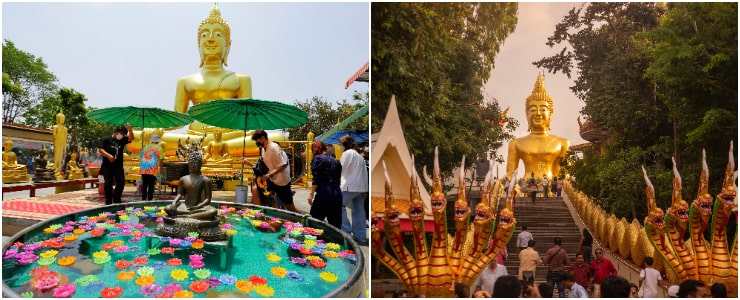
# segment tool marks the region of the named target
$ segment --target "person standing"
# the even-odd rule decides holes
[[[342,167],[340,188],[341,188],[343,200],[342,215],[342,223],[341,230],[347,233],[352,233],[354,239],[358,242],[366,245],[368,241],[366,234],[366,226],[365,222],[368,217],[364,209],[364,201],[368,197],[369,185],[368,174],[364,159],[353,138],[349,135],[345,135],[340,138],[341,147],[344,152],[340,159]],[[352,214],[352,222],[350,222],[346,212],[346,208],[350,209]]]
[[[157,133],[150,134],[149,143],[145,145],[140,154],[140,172],[142,179],[143,186],[142,191],[142,200],[153,200],[154,188],[160,168],[163,164],[164,155],[164,151],[160,146],[161,138]]]
[[[547,277],[547,282],[555,286],[556,284],[560,298],[564,298],[564,294],[565,292],[562,280],[565,274],[565,267],[570,265],[567,253],[561,246],[561,237],[554,237],[554,245],[547,251],[543,261],[548,267]]]
[[[584,262],[584,257],[583,253],[577,253],[575,259],[575,263],[570,266],[567,272],[574,277],[575,282],[586,289],[590,289],[590,284],[592,276],[591,270],[589,265]]]
[[[565,274],[563,279],[563,283],[565,287],[569,289],[569,298],[588,298],[588,295],[584,287],[579,284],[574,280],[573,275],[569,274]]]
[[[283,150],[279,144],[269,141],[267,133],[264,129],[256,129],[251,138],[257,146],[264,149],[262,156],[265,164],[269,170],[266,175],[267,181],[267,189],[275,193],[276,195],[283,203],[288,210],[299,213],[303,213],[295,207],[291,188],[290,184],[291,182],[289,165],[283,154]],[[251,166],[255,165],[250,161],[245,159],[245,162]]]
[[[519,251],[526,249],[528,246],[528,242],[533,239],[533,237],[531,233],[527,231],[527,227],[526,225],[522,225],[522,231],[517,237],[517,247],[521,250]]]
[[[582,231],[582,236],[580,241],[579,246],[580,251],[584,254],[584,260],[587,265],[591,263],[591,257],[593,238],[592,236],[586,227],[584,227]]]
[[[654,259],[651,257],[645,257],[645,268],[640,272],[640,276],[639,283],[642,290],[643,295],[640,297],[649,298],[654,298],[657,296],[658,288],[658,284],[662,278],[660,272],[653,268]]]
[[[104,177],[105,184],[104,189],[106,201],[106,205],[117,203],[121,203],[121,197],[124,189],[125,179],[123,164],[123,159],[125,146],[133,140],[134,136],[131,125],[127,122],[126,126],[117,126],[114,132],[110,137],[106,137],[102,139],[98,147],[98,153],[105,158],[102,162],[100,172]],[[112,189],[115,183],[115,191]]]
[[[542,260],[539,254],[534,247],[535,247],[536,243],[534,240],[529,240],[527,248],[519,252],[519,256],[520,264],[518,278],[532,283],[534,282],[536,267],[541,264],[542,264]]]
[[[610,260],[603,257],[603,248],[598,248],[595,252],[596,259],[591,262],[591,270],[593,275],[594,283],[594,297],[599,298],[601,297],[601,284],[607,277],[612,276],[617,276],[618,273],[612,262]]]
[[[562,194],[563,184],[563,179],[561,178],[557,180],[557,197],[562,197],[561,192]]]
[[[311,148],[313,152],[314,156],[311,162],[311,167],[313,178],[312,185],[308,197],[308,202],[311,207],[310,212],[311,216],[317,219],[322,220],[327,219],[328,223],[337,228],[341,228],[342,222],[341,211],[342,205],[342,194],[340,188],[342,166],[335,158],[327,154],[327,148],[326,144],[320,141],[314,141]]]
[[[543,190],[543,199],[547,199],[548,198],[549,186],[549,182],[546,175],[543,175],[543,177],[541,181],[541,183]]]
[[[500,277],[509,275],[507,270],[505,266],[497,263],[495,259],[492,259],[487,268],[484,269],[476,279],[472,285],[475,291],[487,291],[493,295],[495,294],[494,287],[495,283]]]

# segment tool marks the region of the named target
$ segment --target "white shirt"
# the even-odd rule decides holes
[[[523,231],[518,235],[517,240],[517,247],[521,248],[525,248],[529,246],[528,245],[529,240],[533,240],[533,237],[531,233],[527,231]]]
[[[660,272],[655,269],[651,267],[647,267],[640,272],[640,279],[644,281],[642,282],[643,290],[643,298],[654,298],[657,296],[658,284],[661,277]]]
[[[497,264],[496,270],[492,271],[487,265],[475,281],[470,289],[474,291],[477,286],[481,286],[481,290],[487,291],[493,295],[494,291],[494,285],[498,278],[508,275],[508,271],[504,265]]]
[[[340,162],[341,162],[342,168],[340,187],[342,192],[369,192],[368,172],[366,167],[364,158],[361,154],[354,150],[347,150],[342,154]]]
[[[575,281],[570,289],[569,297],[572,298],[588,298],[588,295],[584,287],[581,286],[577,283]]]
[[[279,186],[284,186],[290,183],[290,171],[287,159],[287,154],[285,154],[280,145],[271,141],[267,141],[262,156],[265,163],[272,174],[270,180],[275,184]],[[274,172],[278,167],[283,165],[288,165],[281,172]]]

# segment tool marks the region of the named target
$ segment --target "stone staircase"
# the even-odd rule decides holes
[[[509,257],[505,262],[506,269],[510,275],[517,275],[519,270],[518,248],[516,244],[516,238],[521,231],[522,225],[526,225],[537,243],[535,248],[543,259],[547,250],[553,246],[554,237],[560,237],[562,241],[561,246],[567,253],[572,264],[575,259],[575,254],[581,250],[578,249],[581,234],[566,205],[563,198],[550,198],[546,199],[538,198],[534,206],[529,198],[517,198],[515,204],[515,217],[517,222],[515,231],[507,246]],[[535,284],[546,281],[547,266],[539,265],[535,273]],[[499,209],[503,208],[504,202],[502,198],[499,202]],[[554,293],[557,298],[557,288]]]

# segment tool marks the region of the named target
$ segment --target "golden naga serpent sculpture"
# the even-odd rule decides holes
[[[737,217],[737,187],[734,182],[737,176],[733,155],[733,146],[731,142],[728,162],[721,191],[714,199],[708,192],[709,171],[706,162],[706,153],[702,151],[702,165],[697,196],[690,204],[681,197],[682,185],[681,177],[674,163],[674,171],[672,204],[664,211],[655,204],[655,189],[645,173],[647,202],[649,211],[643,226],[635,219],[629,224],[625,218],[619,220],[612,214],[608,214],[598,205],[581,192],[575,190],[568,182],[564,186],[564,190],[586,225],[605,248],[611,251],[614,255],[634,264],[638,269],[642,267],[646,256],[655,257],[654,267],[667,275],[669,281],[676,285],[687,278],[699,280],[710,286],[716,283],[724,283],[727,287],[729,297],[737,297],[737,281],[738,277],[737,264],[738,256],[736,239],[728,242],[727,225],[730,218]],[[708,229],[710,240],[704,238]]]
[[[491,179],[493,173],[489,172],[483,185],[482,201],[476,206],[472,232],[468,219],[470,211],[464,189],[464,175],[459,183],[459,192],[455,207],[455,237],[447,236],[446,199],[442,189],[442,181],[438,161],[438,151],[435,147],[435,155],[432,192],[430,199],[434,224],[434,230],[431,247],[429,252],[424,231],[424,211],[418,184],[418,176],[414,170],[411,176],[410,201],[408,214],[411,222],[414,247],[412,255],[402,242],[400,227],[399,210],[393,203],[392,184],[385,168],[385,211],[382,219],[384,230],[378,228],[379,217],[373,216],[371,232],[373,256],[394,272],[412,294],[422,293],[430,297],[453,297],[453,285],[460,282],[470,285],[480,273],[506,244],[513,234],[516,222],[513,209],[514,189],[512,185],[506,198],[505,208],[501,210],[495,232],[493,231],[495,211],[498,205],[498,196],[502,189],[501,184]],[[383,233],[394,254],[387,253],[383,240]]]

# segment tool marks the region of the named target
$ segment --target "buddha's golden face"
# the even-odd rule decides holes
[[[551,114],[552,116],[552,111],[550,106],[548,102],[543,100],[536,100],[529,102],[527,109],[527,117],[530,130],[545,130],[549,129]]]
[[[64,115],[58,114],[56,117],[57,124],[63,124],[65,120],[65,119]]]
[[[218,23],[207,23],[202,25],[199,34],[199,45],[201,57],[216,56],[221,58],[225,58],[228,52],[228,49],[230,45],[230,40],[227,38],[224,26]]]
[[[11,151],[14,145],[12,141],[8,139],[3,144],[6,152],[7,151]]]
[[[218,130],[214,132],[214,137],[216,141],[220,141],[222,137],[222,132],[219,130]]]

